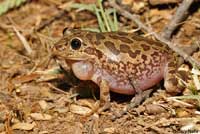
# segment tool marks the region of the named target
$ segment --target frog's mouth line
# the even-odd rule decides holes
[[[86,55],[78,54],[80,55],[74,56],[73,54],[69,54],[63,53],[54,52],[53,54],[55,57],[56,58],[62,60],[78,61],[85,61],[89,59],[91,58]]]
[[[66,56],[65,58],[66,60],[79,61],[83,61],[88,60],[88,58],[82,57],[78,57]]]

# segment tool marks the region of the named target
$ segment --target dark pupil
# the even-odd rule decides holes
[[[76,50],[80,48],[81,46],[81,41],[78,39],[74,39],[71,41],[71,45],[72,49],[75,49]]]

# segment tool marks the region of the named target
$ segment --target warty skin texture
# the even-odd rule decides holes
[[[66,30],[62,39],[55,45],[54,49],[54,53],[58,59],[63,61],[71,67],[76,77],[82,80],[91,80],[100,86],[101,81],[103,80],[107,81],[110,90],[117,93],[126,94],[131,95],[136,93],[136,90],[146,90],[158,83],[164,78],[165,80],[165,88],[171,92],[178,92],[182,91],[177,86],[178,81],[174,76],[177,72],[177,55],[170,50],[166,45],[159,42],[155,41],[130,33],[118,32],[98,33],[86,31],[76,30]],[[73,48],[73,43],[79,41],[80,47],[77,48]]]

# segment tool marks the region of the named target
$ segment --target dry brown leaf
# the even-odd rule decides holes
[[[46,131],[43,131],[39,132],[39,134],[48,134],[50,132]]]
[[[76,102],[79,104],[79,105],[88,107],[92,109],[94,109],[96,106],[96,102],[98,102],[93,100],[93,99],[81,99]]]
[[[42,100],[38,102],[40,106],[43,110],[46,110],[48,107],[48,105],[46,101]]]
[[[36,125],[34,122],[32,123],[17,123],[12,126],[12,129],[27,130],[32,130]]]
[[[40,75],[38,74],[31,74],[27,75],[21,76],[15,78],[12,80],[13,84],[19,84],[27,82],[29,82],[36,79],[40,77]]]
[[[153,104],[148,104],[150,105],[146,105],[146,110],[148,114],[155,114],[153,115],[158,114],[159,114],[167,111],[166,110],[164,107],[163,107],[159,105]]]
[[[115,128],[113,127],[108,127],[110,128],[105,128],[104,131],[106,133],[113,134],[115,132]]]
[[[55,108],[54,111],[59,113],[61,113],[59,114],[66,113],[69,111],[69,108],[67,107],[63,108]]]
[[[164,10],[152,9],[151,11],[150,9],[149,16],[149,17],[160,16],[162,16],[162,18],[167,19],[171,19],[172,15],[172,10]]]
[[[92,110],[90,108],[77,105],[73,104],[71,104],[70,106],[70,110],[73,114],[74,113],[82,115],[86,115],[92,112]]]
[[[47,120],[51,120],[52,118],[52,116],[48,114],[36,113],[31,113],[30,116],[35,120],[44,120],[42,121]]]

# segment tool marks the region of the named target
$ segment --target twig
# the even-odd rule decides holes
[[[67,95],[68,95],[68,93],[60,89],[49,83],[47,83],[48,86],[54,90],[62,94]]]
[[[109,2],[111,6],[115,8],[120,14],[132,20],[137,24],[139,28],[141,28],[146,31],[149,32],[150,32],[149,28],[142,23],[139,19],[138,15],[132,14],[129,12],[125,10],[118,5],[116,4],[114,0],[110,0]]]
[[[63,11],[58,12],[56,15],[49,19],[45,21],[36,28],[36,31],[40,31],[41,30],[48,25],[50,25],[53,21],[54,23],[54,20],[61,18],[66,12],[66,10],[61,10]]]
[[[28,42],[24,36],[13,26],[13,29],[16,33],[18,37],[22,43],[24,47],[28,54],[29,55],[31,55],[32,51],[33,51],[30,46]]]
[[[156,5],[167,4],[172,3],[170,4],[174,3],[177,3],[181,1],[179,0],[149,0],[149,2],[150,4],[155,6]]]
[[[137,15],[132,14],[129,12],[123,9],[112,0],[109,1],[109,2],[111,6],[115,8],[120,14],[135,22],[138,26],[139,27],[148,32],[148,33],[152,33],[153,36],[160,41],[168,45],[171,49],[184,58],[184,60],[190,62],[190,63],[196,65],[194,66],[200,67],[200,62],[199,62],[192,57],[190,56],[181,49],[175,46],[181,46],[180,44],[174,43],[171,42],[162,37],[156,33],[152,31],[152,29],[143,24],[139,19]]]
[[[188,10],[191,5],[194,1],[195,0],[184,0],[180,5],[177,10],[173,17],[172,17],[170,22],[168,23],[170,24],[167,24],[162,33],[162,37],[164,37],[166,39],[170,39],[171,36],[174,30],[179,26],[180,22],[181,22],[185,19],[183,18],[186,18],[188,14]]]

